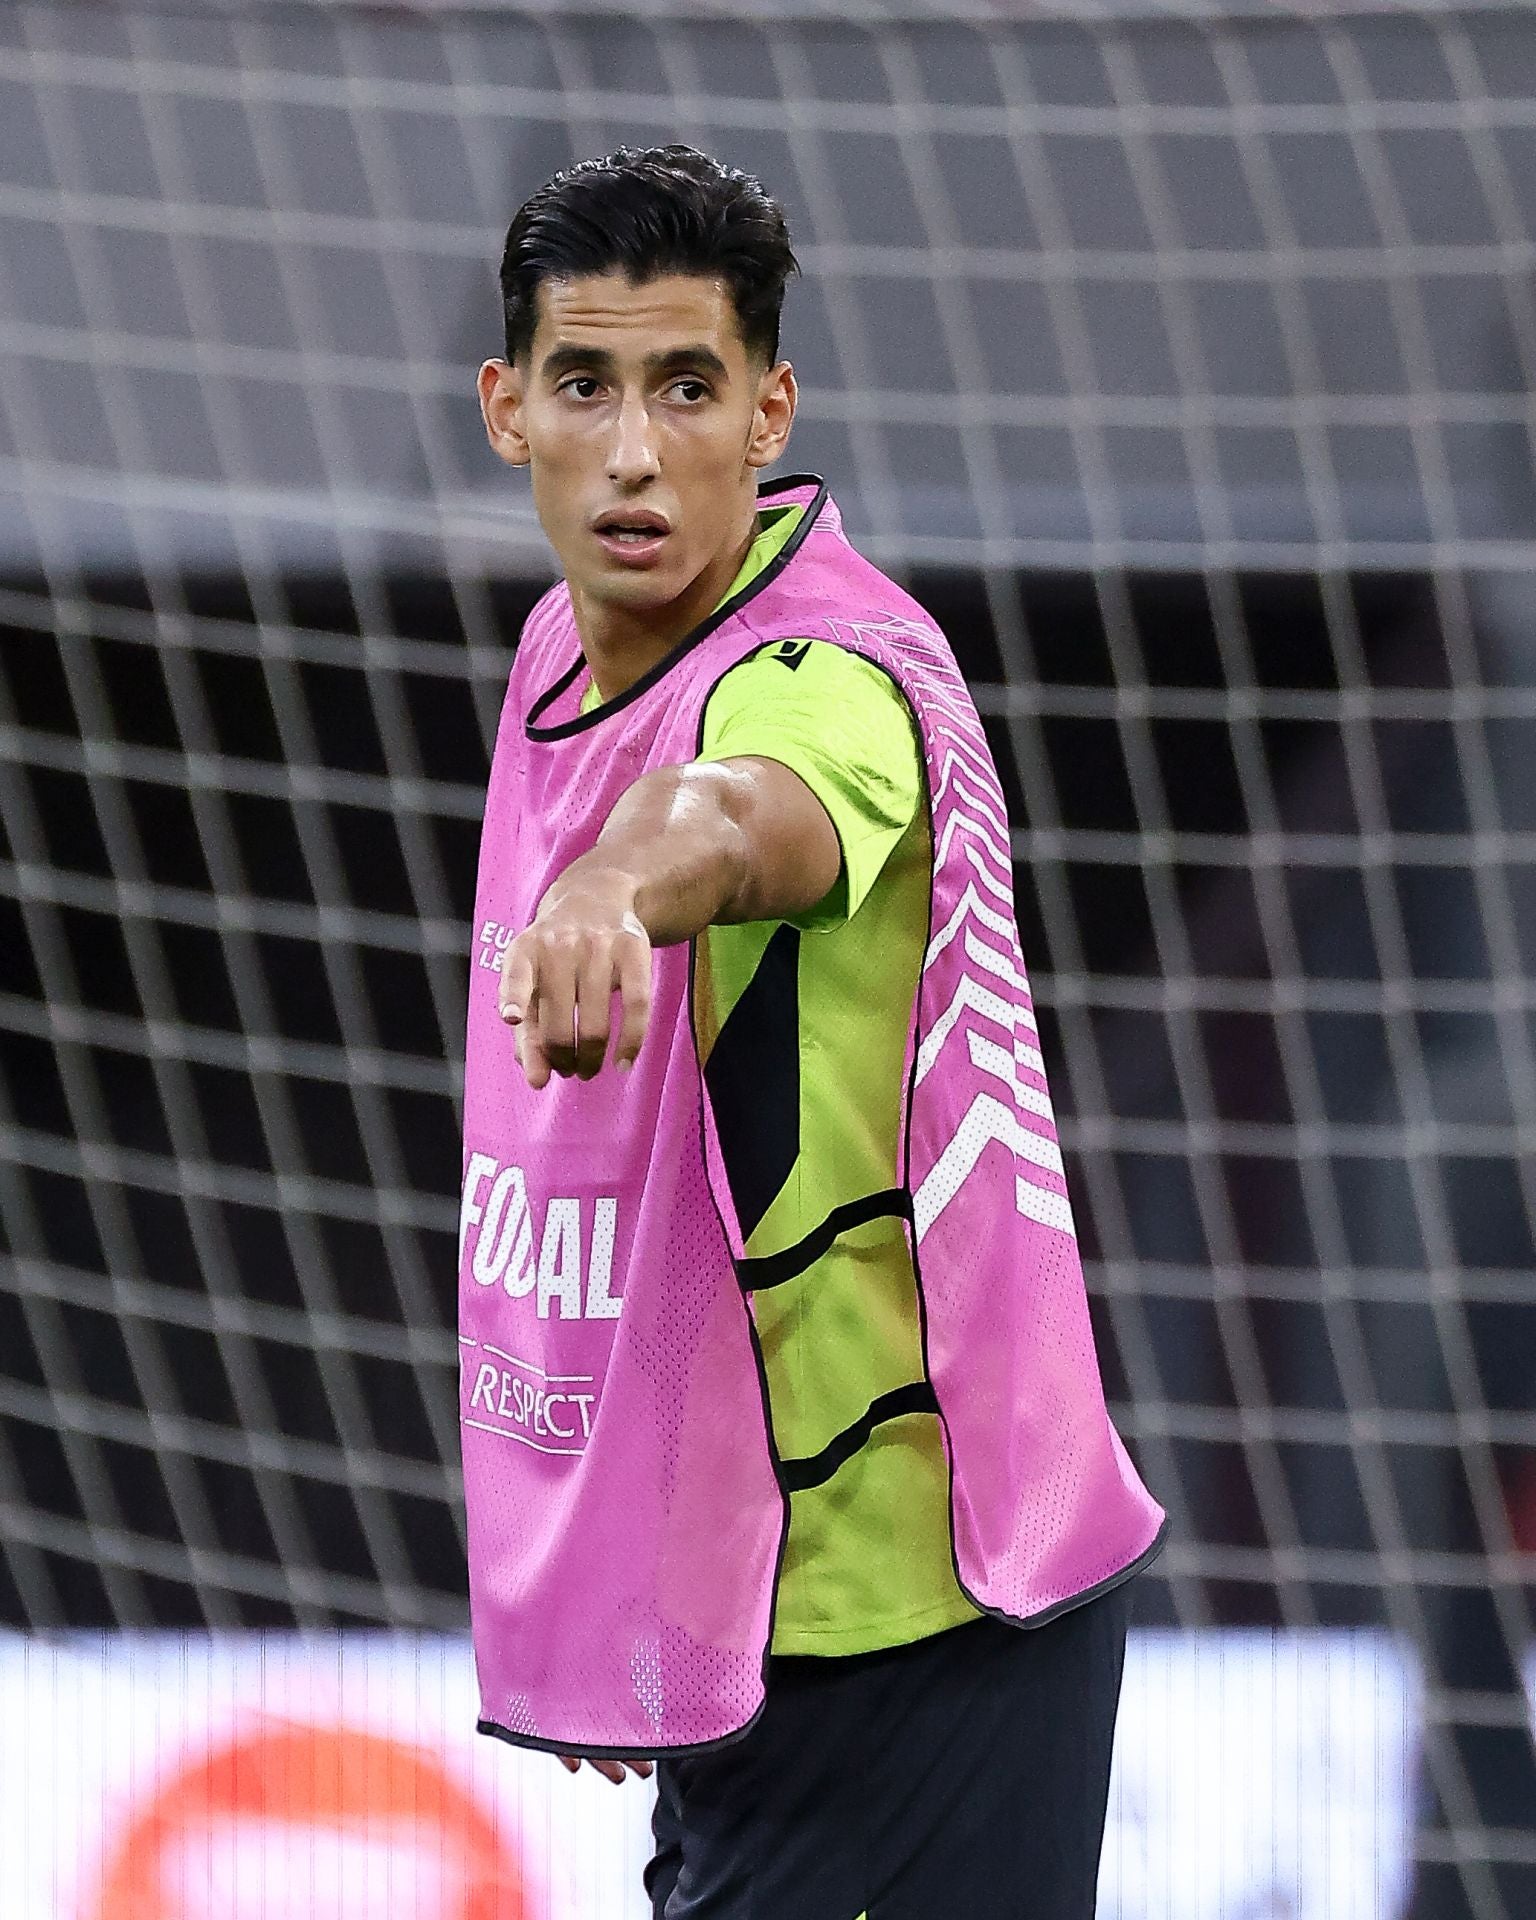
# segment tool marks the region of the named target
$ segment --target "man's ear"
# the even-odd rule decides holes
[[[798,402],[798,392],[792,365],[787,361],[780,361],[764,371],[760,385],[746,457],[748,467],[761,468],[769,466],[780,457],[787,442]]]
[[[524,385],[522,371],[514,364],[501,359],[489,359],[480,367],[477,382],[479,400],[489,442],[500,458],[511,466],[527,466],[530,458],[523,420]]]

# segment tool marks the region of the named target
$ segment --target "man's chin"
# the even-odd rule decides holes
[[[659,610],[671,605],[686,591],[687,583],[677,580],[670,568],[628,572],[618,568],[600,570],[583,582],[582,598],[589,604],[606,605],[632,613]]]

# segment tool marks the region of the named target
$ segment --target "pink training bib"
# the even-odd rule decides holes
[[[1162,1544],[1163,1516],[1140,1482],[1106,1414],[1069,1203],[1012,905],[1012,866],[1004,803],[982,728],[946,640],[921,608],[852,549],[821,483],[797,477],[763,489],[763,505],[804,503],[801,525],[779,558],[625,695],[585,716],[578,711],[582,658],[566,587],[556,586],[531,613],[514,662],[489,787],[481,854],[468,1025],[460,1260],[461,1403],[474,1645],[482,1693],[481,1729],[524,1744],[615,1755],[695,1749],[739,1734],[759,1711],[789,1502],[772,1443],[751,1314],[755,1273],[744,1243],[786,1174],[754,1138],[754,1089],[701,1073],[692,1020],[689,945],[656,950],[651,1025],[634,1072],[528,1089],[497,1007],[500,956],[558,874],[593,843],[619,797],[645,771],[694,759],[707,697],[724,673],[758,647],[785,638],[824,638],[863,654],[895,679],[917,719],[927,768],[933,856],[930,937],[911,1023],[902,1184],[840,1210],[798,1249],[803,1270],[839,1232],[886,1213],[907,1220],[923,1306],[927,1378],[871,1407],[870,1421],[925,1407],[938,1411],[950,1460],[955,1561],[962,1587],[980,1607],[1034,1625],[1136,1571]]]

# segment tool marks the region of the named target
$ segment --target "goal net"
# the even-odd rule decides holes
[[[1329,1906],[1280,1885],[1236,1898],[1123,1891],[1119,1912],[1184,1920],[1318,1913],[1512,1920],[1536,1910],[1536,1789],[1527,1684],[1536,1646],[1536,484],[1536,19],[1526,6],[984,5],[469,7],[20,3],[0,16],[0,1229],[0,1620],[18,1628],[463,1627],[464,1575],[452,1380],[457,1097],[477,824],[510,640],[551,570],[525,494],[485,449],[472,373],[500,345],[495,266],[509,213],[560,164],[620,145],[685,138],[755,172],[786,205],[803,269],[784,322],[803,397],[792,465],[827,475],[855,538],[945,622],[986,720],[1010,799],[1019,901],[1115,1415],[1174,1529],[1137,1602],[1148,1632],[1382,1636],[1415,1673],[1404,1885]]]

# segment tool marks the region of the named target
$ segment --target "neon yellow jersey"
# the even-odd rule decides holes
[[[765,647],[721,677],[704,710],[700,759],[764,756],[790,767],[823,802],[844,852],[839,880],[827,898],[793,923],[802,930],[797,972],[800,1116],[799,1157],[746,1245],[749,1257],[770,1256],[806,1239],[833,1209],[902,1184],[900,1118],[906,1039],[927,931],[931,863],[919,741],[911,714],[895,683],[873,664],[827,641],[787,641]],[[948,1471],[936,1414],[911,1413],[882,1422],[819,1483],[794,1491],[772,1640],[775,1653],[852,1654],[909,1642],[976,1616],[957,1585],[951,1550]],[[785,1462],[840,1455],[874,1399],[924,1376],[916,1283],[902,1221],[885,1217],[845,1232],[804,1272],[753,1295],[776,1450]],[[697,943],[695,1012],[703,1056],[749,983],[778,922],[706,928]],[[737,592],[782,549],[802,511],[797,506],[768,515],[727,597]]]

